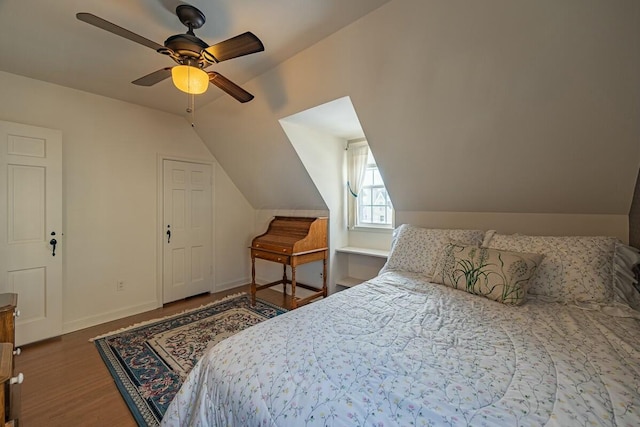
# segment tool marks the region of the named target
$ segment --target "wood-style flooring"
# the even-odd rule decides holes
[[[169,304],[154,310],[64,335],[60,337],[28,345],[22,347],[22,354],[16,357],[16,372],[22,372],[25,378],[20,390],[20,427],[93,426],[110,426],[135,427],[136,423],[118,390],[110,374],[93,343],[88,341],[93,337],[141,322],[170,315],[214,301],[232,293],[243,292],[249,293],[249,286],[245,286],[222,292],[195,297]],[[269,289],[258,292],[258,297],[286,308],[290,308],[290,298],[282,293]]]

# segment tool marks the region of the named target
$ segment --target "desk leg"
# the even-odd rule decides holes
[[[255,271],[255,258],[253,255],[251,258],[251,262],[252,266],[251,271],[252,276],[250,292],[251,294],[251,300],[252,306],[255,306],[256,300],[256,292]]]
[[[297,303],[295,295],[296,287],[296,268],[293,264],[291,267],[292,273],[291,285],[292,291],[291,296],[292,300],[291,304],[292,308],[293,309],[297,308]]]
[[[327,297],[327,259],[326,254],[325,252],[325,256],[323,259],[323,297]]]
[[[286,297],[287,276],[286,265],[287,264],[283,264],[283,277],[282,281],[283,285],[283,293]]]

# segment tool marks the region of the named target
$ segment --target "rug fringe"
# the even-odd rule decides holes
[[[246,295],[245,291],[229,295],[223,298],[200,306],[196,308],[188,309],[184,310],[181,312],[170,315],[141,322],[125,327],[103,334],[97,336],[90,339],[89,338],[89,342],[94,342],[95,340],[110,336],[153,323],[170,319],[181,316],[187,313],[203,309],[210,306],[232,299],[240,297]]]

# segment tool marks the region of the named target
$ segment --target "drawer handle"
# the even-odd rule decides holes
[[[21,348],[17,348],[13,351],[13,355],[18,356],[21,354]]]
[[[279,256],[277,259],[277,261],[281,261],[282,260]]]
[[[19,373],[16,377],[12,377],[10,380],[10,384],[22,384],[24,380],[24,376],[23,373]]]

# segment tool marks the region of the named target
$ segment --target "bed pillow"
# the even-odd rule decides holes
[[[524,303],[529,281],[534,275],[543,257],[538,254],[524,253],[460,245],[456,243],[449,243],[443,249],[435,270],[432,281],[506,304],[518,305]]]
[[[430,229],[404,224],[397,228],[394,232],[390,253],[387,261],[381,270],[380,274],[389,271],[401,271],[419,273],[431,278],[442,247],[443,249],[451,239],[466,245],[481,246],[485,231],[479,230],[445,229]]]
[[[551,236],[503,235],[495,233],[488,233],[483,246],[495,249],[542,254],[544,257],[535,275],[529,283],[528,293],[541,296],[548,300],[565,303],[580,302],[610,303],[613,299],[613,261],[617,239],[612,237],[586,236]]]
[[[638,266],[640,263],[640,251],[633,247],[617,242],[615,246],[615,252],[613,268],[614,301],[623,303],[630,306],[636,310],[640,310],[640,293],[638,279],[637,280]]]

